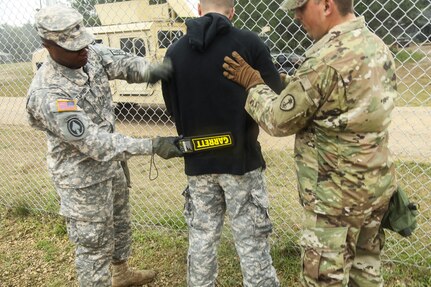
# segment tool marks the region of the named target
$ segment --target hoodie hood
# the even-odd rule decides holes
[[[230,21],[226,16],[216,13],[208,13],[201,17],[195,19],[191,19],[186,21],[187,30],[187,34],[189,39],[189,43],[193,49],[202,52],[206,50],[211,44],[217,35],[227,33],[231,29],[232,25]]]

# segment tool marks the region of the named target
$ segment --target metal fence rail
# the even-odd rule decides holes
[[[75,7],[84,15],[86,24],[96,36],[97,41],[154,60],[160,60],[169,45],[184,34],[184,20],[194,15],[197,3],[177,0],[159,1],[138,0],[132,1],[28,0],[26,6],[17,1],[9,1],[4,4],[0,13],[0,205],[8,207],[24,206],[46,212],[56,212],[58,208],[58,199],[46,169],[45,156],[46,148],[45,135],[32,129],[27,125],[25,115],[25,96],[34,72],[44,56],[36,33],[32,26],[35,9],[59,2]],[[365,16],[369,28],[377,33],[390,47],[397,60],[398,87],[400,94],[391,127],[390,144],[396,161],[399,180],[414,201],[420,204],[419,228],[411,238],[405,239],[393,234],[388,235],[386,253],[387,259],[430,268],[431,262],[431,168],[431,148],[429,144],[431,117],[431,44],[431,5],[429,0],[359,0],[354,4],[357,14]],[[131,159],[130,164],[133,185],[131,196],[134,224],[157,228],[186,229],[182,214],[183,201],[181,193],[186,184],[182,159],[164,160],[156,159],[156,169],[150,167],[150,157],[140,157]],[[302,209],[299,205],[292,154],[293,138],[272,138],[261,131],[260,140],[268,166],[266,173],[271,202],[271,213],[275,228],[272,240],[278,242],[297,241]],[[308,47],[312,44],[303,31],[292,19],[292,15],[280,10],[278,0],[239,0],[236,4],[235,26],[252,30],[259,34],[270,48],[278,67],[292,73],[297,61]],[[140,137],[175,134],[175,128],[165,113],[159,85],[130,85],[115,80],[112,84],[118,115],[117,130],[125,134]],[[155,180],[148,179],[157,176]]]

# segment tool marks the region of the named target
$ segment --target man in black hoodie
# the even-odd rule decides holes
[[[174,119],[178,134],[184,136],[191,144],[190,149],[194,151],[185,154],[185,172],[188,177],[188,187],[184,193],[186,201],[184,212],[189,229],[188,270],[187,278],[188,286],[214,286],[217,275],[217,262],[216,255],[224,219],[225,211],[229,216],[236,247],[240,259],[244,286],[280,286],[272,262],[268,240],[272,227],[268,214],[268,196],[263,175],[265,165],[258,139],[259,127],[245,111],[246,90],[222,76],[223,57],[237,50],[254,68],[260,72],[265,82],[278,94],[282,88],[280,77],[273,63],[268,49],[255,33],[234,28],[230,22],[234,14],[234,0],[200,0],[198,10],[201,17],[187,21],[187,34],[168,49],[166,56],[172,60],[174,74],[170,82],[163,82],[163,94],[167,109]]]

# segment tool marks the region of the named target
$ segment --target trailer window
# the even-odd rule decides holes
[[[123,51],[134,54],[138,56],[140,56],[144,57],[146,54],[146,50],[144,40],[140,38],[121,38],[120,41],[120,47]]]
[[[183,36],[183,32],[179,30],[174,30],[176,31],[159,31],[158,34],[158,44],[159,48],[167,48],[173,43],[179,39]]]

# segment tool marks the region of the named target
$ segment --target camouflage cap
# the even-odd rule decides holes
[[[295,9],[304,5],[308,0],[284,0],[282,4],[281,5],[281,9],[286,10],[291,10]]]
[[[92,34],[85,29],[83,22],[83,17],[79,12],[72,8],[56,5],[54,5],[40,10],[35,16],[35,26],[38,33],[42,38],[53,41],[58,45],[66,50],[75,51],[81,50],[93,42],[94,38]]]

